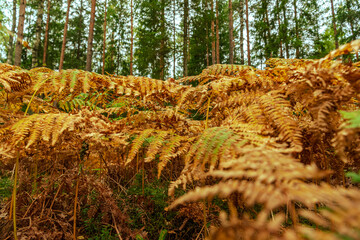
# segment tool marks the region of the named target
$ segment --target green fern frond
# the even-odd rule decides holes
[[[158,154],[161,148],[165,141],[165,137],[170,133],[167,131],[160,131],[156,133],[158,134],[156,136],[155,134],[155,139],[152,140],[146,153],[146,158],[143,160],[146,162],[150,162],[154,159],[156,154]]]
[[[137,153],[138,153],[146,139],[154,132],[155,132],[155,129],[147,129],[140,134],[140,135],[135,138],[133,142],[126,161],[125,165],[128,165],[135,157]]]

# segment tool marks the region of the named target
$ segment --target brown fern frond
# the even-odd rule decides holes
[[[6,92],[20,92],[29,89],[32,85],[32,80],[30,76],[26,70],[22,70],[21,68],[6,64],[0,63],[0,87],[4,88]]]

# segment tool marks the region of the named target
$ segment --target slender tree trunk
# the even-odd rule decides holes
[[[93,44],[94,28],[95,18],[95,14],[96,0],[91,0],[91,13],[89,31],[88,41],[87,54],[86,67],[86,71],[90,71],[92,70],[92,66]]]
[[[61,71],[63,67],[63,64],[65,52],[66,43],[67,31],[69,18],[69,14],[70,10],[71,0],[68,0],[67,3],[67,10],[65,23],[64,28],[63,40],[62,45],[61,53],[60,58],[59,71]]]
[[[209,0],[211,1],[211,11],[212,15],[211,28],[212,36],[211,34],[212,38],[212,63],[213,65],[216,64],[216,44],[215,31],[214,14],[214,5],[213,0]]]
[[[220,47],[219,30],[219,21],[218,0],[216,0],[216,60],[217,64],[220,64]]]
[[[103,27],[104,31],[103,40],[103,46],[102,63],[102,73],[104,76],[105,70],[105,59],[106,43],[106,32],[107,28],[106,30],[107,24],[107,0],[105,0],[105,6],[104,19],[104,23]]]
[[[188,75],[187,63],[188,57],[188,39],[187,41],[188,35],[188,15],[189,9],[188,0],[184,0],[184,34],[183,43],[184,47],[183,50],[183,75],[186,76]]]
[[[279,42],[280,58],[283,58],[282,40],[281,26],[280,17],[280,13],[279,0],[276,0],[276,7],[277,9],[276,16],[278,23],[278,36],[280,41]]]
[[[32,49],[32,68],[37,67],[39,64],[39,55],[41,36],[41,31],[42,21],[44,6],[44,0],[40,0],[39,3],[37,15],[36,28],[36,37],[34,45]]]
[[[232,4],[232,0],[229,0],[229,42],[230,46],[229,51],[229,60],[230,64],[234,64],[234,46],[233,29],[233,13]]]
[[[240,22],[240,64],[243,65],[244,65],[244,33],[243,35],[244,29],[244,0],[240,0],[239,8]]]
[[[134,38],[133,21],[133,0],[131,0],[131,35],[130,52],[130,75],[133,75],[133,42]]]
[[[163,80],[164,80],[165,74],[165,33],[165,5],[164,0],[162,0],[161,3],[161,34],[160,53],[160,79]]]
[[[15,50],[15,58],[14,65],[19,66],[20,66],[21,62],[22,49],[23,37],[24,26],[25,16],[26,4],[26,0],[20,0],[20,4],[19,17],[17,34],[17,38]]]
[[[335,12],[334,7],[333,0],[331,0],[331,4],[332,16],[333,28],[334,32],[335,44],[336,50],[339,46],[337,33],[337,29],[335,17]]]
[[[16,12],[17,14],[16,7],[16,0],[13,0],[13,5],[12,20],[12,24],[11,33],[9,37],[9,42],[7,58],[7,63],[9,64],[13,64],[13,59],[14,43],[13,34],[15,33],[16,23]]]
[[[299,31],[298,24],[297,11],[296,0],[293,1],[294,5],[294,11],[295,29],[296,41],[295,45],[296,53],[296,58],[299,59],[300,57],[299,42],[298,44],[299,38]]]
[[[283,9],[284,25],[285,25],[284,34],[285,48],[286,54],[286,58],[289,59],[289,47],[288,43],[287,28],[287,18],[286,11],[286,7],[284,4]]]
[[[43,66],[46,66],[47,48],[48,44],[48,34],[49,30],[50,14],[50,9],[51,3],[50,5],[50,0],[47,0],[47,19],[45,33],[44,45],[43,56]]]
[[[247,53],[248,61],[248,65],[251,66],[250,48],[250,39],[249,34],[250,36],[249,31],[249,15],[248,0],[245,0],[246,6],[246,23],[247,39]]]
[[[173,77],[175,80],[176,76],[176,0],[173,0]]]

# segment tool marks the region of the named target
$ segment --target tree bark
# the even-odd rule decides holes
[[[26,0],[20,0],[20,4],[19,17],[17,34],[17,38],[15,50],[15,56],[14,65],[19,66],[20,66],[21,62],[22,49],[23,39],[24,24],[25,18],[26,4]]]
[[[102,73],[104,76],[105,70],[105,59],[106,43],[106,32],[107,28],[106,30],[107,24],[107,0],[105,0],[105,6],[104,19],[104,23],[103,27],[104,31],[103,40],[103,46],[102,63]]]
[[[281,30],[280,13],[280,11],[279,0],[276,0],[276,7],[277,9],[276,16],[278,23],[278,31],[279,41],[280,39],[279,43],[280,57],[281,58],[283,58],[283,51],[281,35],[282,35]]]
[[[165,33],[165,5],[164,0],[162,0],[161,3],[161,34],[160,53],[160,79],[163,80],[164,80],[165,74]]]
[[[229,62],[230,64],[234,64],[234,46],[233,29],[233,13],[232,4],[232,0],[229,0],[229,42],[230,46],[229,51]]]
[[[212,47],[212,63],[213,65],[216,64],[216,44],[215,31],[214,14],[214,5],[213,0],[209,0],[211,1],[211,15],[212,13],[211,20],[212,18],[211,25]]]
[[[43,66],[46,66],[47,48],[48,44],[48,33],[49,29],[50,15],[50,7],[51,5],[50,0],[47,0],[47,19],[45,33],[44,45],[43,56]]]
[[[133,43],[134,37],[133,39],[134,34],[133,27],[133,0],[131,0],[131,35],[130,52],[130,75],[133,75]]]
[[[175,80],[176,76],[176,0],[173,0],[173,77]]]
[[[16,25],[16,12],[17,14],[16,7],[16,0],[13,0],[13,5],[12,20],[12,24],[11,33],[9,37],[9,42],[7,58],[7,63],[9,64],[13,64],[13,57],[14,45],[14,41],[13,34],[15,33]]]
[[[246,6],[246,23],[247,39],[247,53],[248,61],[248,65],[251,66],[250,48],[249,27],[249,15],[248,0],[245,0]]]
[[[91,0],[91,14],[90,19],[89,34],[88,39],[87,54],[86,67],[86,71],[90,71],[89,72],[92,70],[92,66],[93,44],[94,29],[95,19],[95,14],[96,0]]]
[[[187,41],[188,35],[188,13],[189,11],[188,0],[184,0],[184,23],[184,29],[183,46],[184,44],[183,51],[183,75],[186,76],[188,75],[187,63],[188,57],[188,39]]]
[[[219,17],[218,4],[218,0],[216,0],[216,8],[215,6],[216,10],[216,60],[217,64],[220,64],[220,47],[219,30]]]
[[[44,7],[43,9],[44,1],[45,0],[39,0],[39,4],[38,8],[36,26],[36,37],[34,45],[32,49],[32,68],[39,66],[39,55],[41,36],[41,30],[43,13]]]
[[[337,33],[337,29],[335,17],[335,12],[334,7],[333,0],[331,0],[331,4],[332,16],[333,28],[334,32],[335,44],[336,50],[339,46]]]
[[[244,29],[244,0],[240,0],[239,8],[240,22],[240,64],[243,65],[244,65],[244,33],[243,35]]]
[[[300,57],[300,52],[298,43],[299,39],[299,33],[298,24],[297,11],[296,0],[293,1],[294,5],[294,13],[295,27],[296,41],[295,45],[296,53],[296,58],[299,59]]]
[[[68,0],[67,3],[67,10],[65,23],[64,28],[63,40],[62,45],[61,53],[60,58],[59,71],[61,71],[63,67],[64,56],[65,52],[66,43],[67,31],[69,18],[69,14],[71,2],[71,0]]]

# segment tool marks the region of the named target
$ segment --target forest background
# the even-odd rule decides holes
[[[62,69],[84,69],[101,73],[104,65],[104,72],[120,75],[134,74],[159,79],[176,78],[198,74],[207,66],[218,63],[224,64],[229,63],[252,65],[263,69],[265,60],[272,57],[319,59],[337,46],[360,37],[360,5],[357,0],[335,0],[328,1],[306,0],[235,0],[231,1],[189,0],[180,1],[176,0],[137,0],[131,1],[117,0],[101,1],[79,0],[64,1],[58,0],[31,0],[26,3],[23,38],[28,43],[29,48],[23,48],[21,54],[21,67],[28,69],[40,66],[46,66],[51,69],[59,69],[62,47],[64,50]],[[0,16],[2,27],[0,33],[0,62],[14,63],[15,53],[15,42],[17,31],[20,5],[26,1],[3,0]],[[63,47],[64,28],[68,6],[69,14],[65,43]],[[93,8],[94,14],[93,32],[91,22]]]

